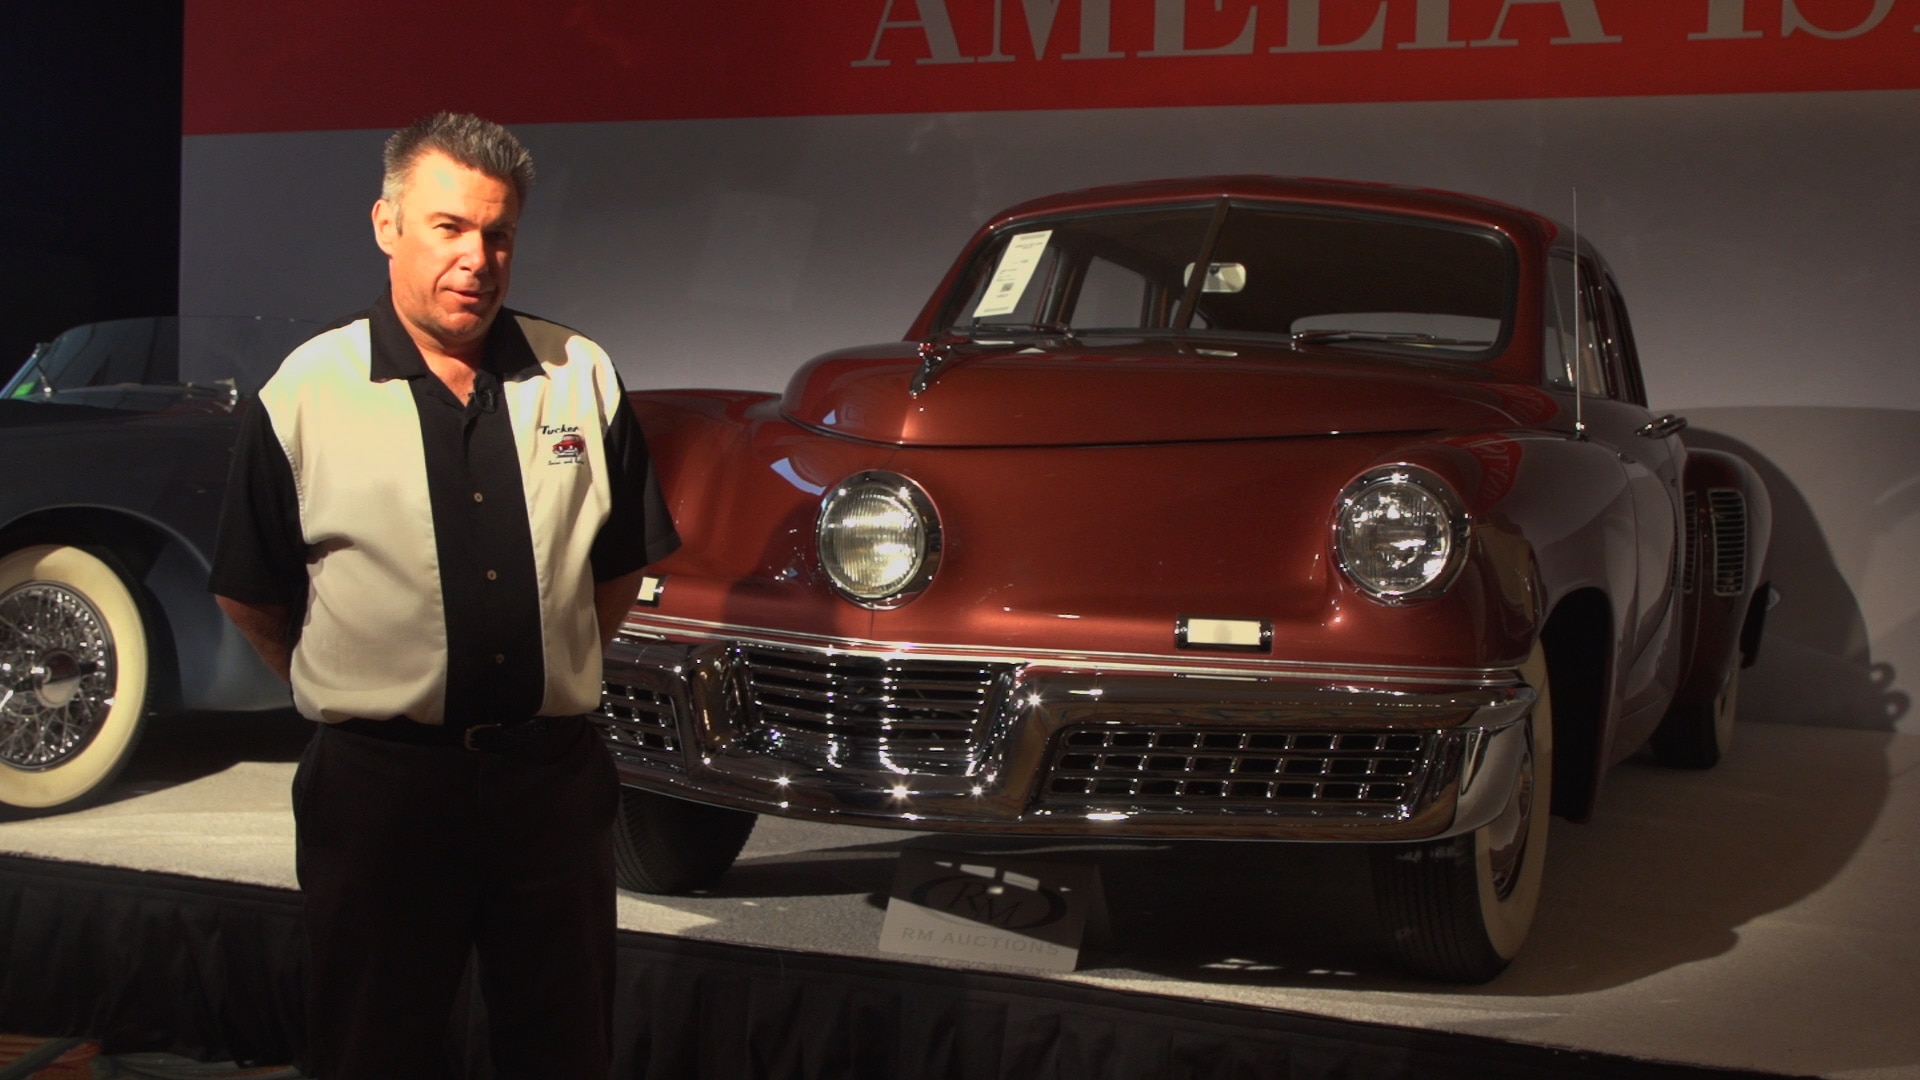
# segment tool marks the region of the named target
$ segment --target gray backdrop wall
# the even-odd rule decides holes
[[[1742,719],[1920,731],[1908,705],[1920,660],[1920,91],[1881,91],[1495,102],[1303,105],[523,125],[541,173],[516,256],[513,304],[588,331],[615,352],[629,387],[718,386],[778,389],[798,362],[830,347],[899,337],[972,230],[995,210],[1030,196],[1086,185],[1174,175],[1252,171],[1384,181],[1481,193],[1567,220],[1578,189],[1579,225],[1609,256],[1632,306],[1654,404],[1691,418],[1690,442],[1744,448],[1767,473],[1779,520],[1771,576],[1783,595],[1765,652],[1743,688]],[[365,307],[385,280],[368,222],[384,130],[189,136],[183,150],[181,313],[328,316]]]

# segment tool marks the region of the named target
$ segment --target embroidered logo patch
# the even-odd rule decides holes
[[[578,426],[571,424],[549,424],[543,423],[538,426],[539,433],[543,436],[556,439],[550,445],[552,451],[548,465],[578,465],[585,461],[587,444]]]
[[[587,444],[579,434],[567,433],[551,445],[553,456],[551,463],[558,464],[564,463],[571,464],[578,463],[584,456]]]

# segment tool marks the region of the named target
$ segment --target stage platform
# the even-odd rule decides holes
[[[1111,914],[1112,934],[1067,975],[902,958],[878,949],[886,899],[903,845],[950,842],[924,834],[763,820],[735,869],[709,892],[677,898],[621,896],[621,1066],[631,1076],[1675,1076],[1738,1072],[1888,1080],[1920,1077],[1920,735],[1750,724],[1720,769],[1686,774],[1634,760],[1611,773],[1593,824],[1555,822],[1540,918],[1526,953],[1492,985],[1468,989],[1420,983],[1398,974],[1381,950],[1364,859],[1350,849],[1246,844],[1000,844],[997,849],[1098,868]],[[287,784],[308,728],[295,716],[163,717],[106,803],[64,816],[0,819],[0,1031],[102,1037],[126,1047],[268,1061],[297,1052],[298,936]]]

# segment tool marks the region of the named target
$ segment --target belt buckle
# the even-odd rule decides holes
[[[475,745],[474,740],[476,733],[492,729],[497,729],[502,725],[496,724],[484,724],[465,728],[462,737],[462,744],[467,751],[478,751],[483,749]]]

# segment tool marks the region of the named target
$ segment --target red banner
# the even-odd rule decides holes
[[[296,5],[255,0],[186,0],[184,133],[189,134],[383,128],[447,107],[513,123],[611,121],[889,113],[1668,95],[1920,88],[1920,0],[831,0],[810,4],[786,0],[340,0]]]

